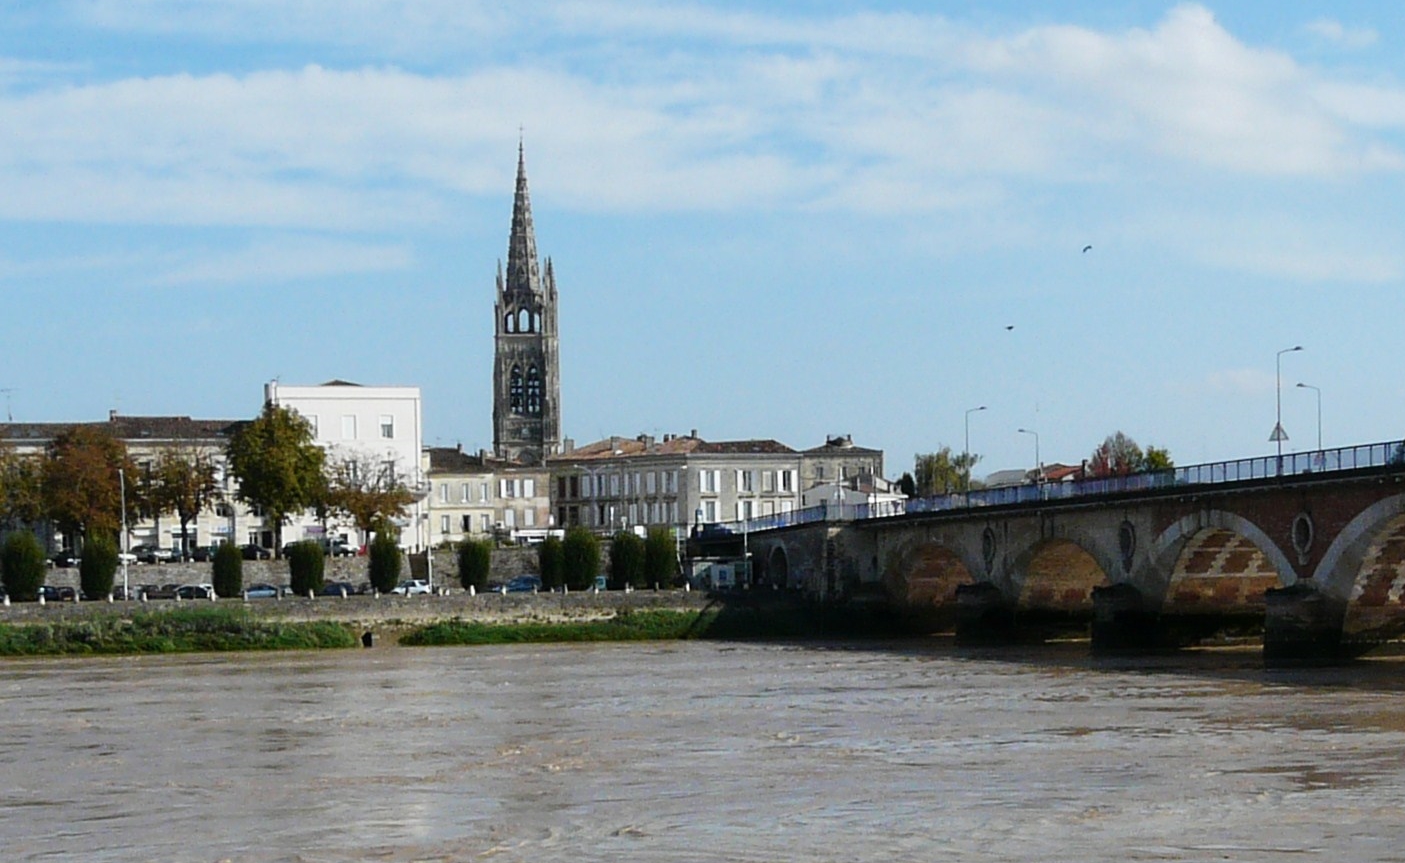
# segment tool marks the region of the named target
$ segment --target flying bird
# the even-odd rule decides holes
[[[1014,325],[1008,325],[1004,328],[1008,331],[1012,330],[1014,329]]]
[[[1082,252],[1085,253],[1089,251],[1093,248],[1091,244],[1090,245],[1086,245],[1082,248]]]

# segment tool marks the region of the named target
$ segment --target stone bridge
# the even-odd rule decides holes
[[[1241,626],[1264,631],[1267,657],[1329,658],[1359,652],[1405,630],[1405,466],[1392,462],[1362,470],[1293,474],[1218,484],[1175,484],[1144,490],[993,505],[973,505],[844,521],[828,520],[754,533],[747,538],[758,581],[832,598],[880,592],[927,627],[954,622],[959,638],[969,640],[1043,637],[1062,629],[1090,629],[1096,649],[1166,647]]]

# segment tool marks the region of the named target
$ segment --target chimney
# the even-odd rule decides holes
[[[694,439],[698,438],[698,429],[692,429],[690,433],[690,437]]]
[[[118,414],[117,409],[109,409],[109,422],[115,422],[117,418]]]

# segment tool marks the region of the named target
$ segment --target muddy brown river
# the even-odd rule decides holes
[[[1153,660],[1091,661],[1077,648],[968,654],[930,643],[856,648],[671,643],[433,649],[383,647],[358,651],[0,662],[0,858],[9,861],[389,861],[1051,861],[1384,861],[1405,859],[1405,662],[1379,661],[1344,670],[1267,673],[1253,654],[1198,654]]]

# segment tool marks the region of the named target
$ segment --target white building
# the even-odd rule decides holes
[[[403,386],[363,386],[338,379],[314,386],[288,386],[274,380],[265,386],[266,402],[293,410],[311,424],[314,442],[326,450],[328,467],[335,473],[349,473],[371,483],[405,486],[416,496],[405,518],[399,521],[401,546],[417,550],[429,543],[428,515],[424,500],[429,486],[421,460],[423,433],[420,388]],[[322,527],[310,513],[295,517],[284,530],[285,543],[305,538],[321,539]],[[354,535],[353,542],[364,544],[370,538]],[[356,534],[354,527],[344,532]]]

